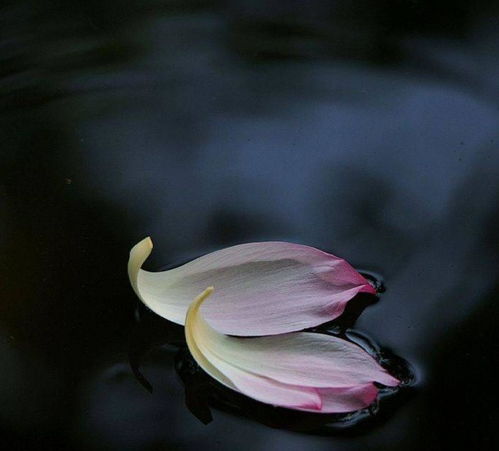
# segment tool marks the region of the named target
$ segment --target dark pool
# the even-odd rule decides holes
[[[499,258],[499,3],[490,0],[338,1],[70,0],[19,0],[0,3],[0,426],[2,450],[309,450],[320,451],[494,449],[498,444]],[[185,404],[189,359],[171,343],[183,331],[152,319],[145,338],[151,352],[141,355],[140,372],[153,388],[152,395],[129,368],[130,350],[138,350],[138,320],[145,319],[127,280],[126,264],[130,247],[149,234],[156,246],[147,267],[154,270],[235,243],[278,239],[312,245],[343,257],[357,267],[383,277],[387,291],[350,326],[394,357],[409,362],[411,378],[405,391],[381,402],[370,419],[325,433],[309,427],[303,419],[278,410],[268,414],[241,399],[214,398],[195,415]]]

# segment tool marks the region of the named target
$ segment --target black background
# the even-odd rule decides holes
[[[21,0],[0,6],[0,430],[3,450],[187,450],[191,449],[250,450],[439,450],[462,446],[477,450],[497,447],[498,272],[499,180],[499,8],[488,0],[226,1]],[[313,245],[344,257],[358,267],[379,271],[388,287],[380,302],[366,310],[355,326],[412,363],[418,376],[415,393],[376,428],[357,434],[322,437],[277,430],[216,410],[213,422],[205,426],[184,407],[183,387],[173,367],[173,352],[164,347],[148,355],[142,369],[155,388],[152,396],[132,377],[127,355],[137,302],[126,279],[126,262],[131,245],[150,234],[156,247],[148,267],[155,268],[234,243],[278,239]]]

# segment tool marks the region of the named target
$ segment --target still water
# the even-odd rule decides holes
[[[37,450],[332,450],[441,450],[464,444],[478,450],[497,447],[498,400],[495,372],[498,361],[498,284],[499,112],[498,7],[493,1],[461,2],[323,1],[128,1],[15,1],[0,5],[0,266],[2,270],[0,313],[0,431],[8,449]],[[129,352],[137,342],[137,320],[141,310],[126,278],[126,264],[130,247],[149,234],[156,244],[148,269],[158,269],[231,244],[276,239],[312,245],[345,258],[355,266],[383,276],[387,291],[363,312],[353,327],[391,354],[410,362],[412,387],[392,405],[380,405],[377,422],[324,435],[285,427],[279,412],[270,420],[215,406],[207,426],[186,408],[184,387],[186,358],[164,340],[165,334],[175,340],[183,331],[152,319],[147,342],[158,345],[141,357],[141,372],[153,388],[152,394],[135,378],[129,364]]]

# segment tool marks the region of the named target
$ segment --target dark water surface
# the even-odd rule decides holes
[[[337,451],[396,450],[493,449],[499,444],[497,374],[499,350],[499,81],[499,9],[496,1],[279,1],[51,0],[2,2],[0,8],[0,264],[0,426],[2,450],[333,450]],[[279,412],[270,422],[214,407],[211,424],[205,425],[186,408],[184,397],[185,362],[174,346],[159,346],[142,358],[141,371],[154,388],[152,395],[137,380],[130,369],[128,352],[135,339],[137,300],[129,286],[125,268],[130,247],[149,234],[156,245],[147,268],[159,268],[233,243],[279,239],[321,247],[385,278],[386,292],[358,318],[354,329],[411,363],[416,381],[409,393],[380,411],[376,424],[333,434],[301,433],[299,421],[284,430]],[[167,333],[181,335],[183,330],[170,326]]]

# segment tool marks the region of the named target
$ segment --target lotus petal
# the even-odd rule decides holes
[[[374,382],[389,386],[396,386],[400,382],[390,375],[368,354],[355,344],[328,335],[306,332],[299,332],[267,337],[243,338],[224,335],[212,328],[204,319],[201,313],[201,304],[214,290],[210,287],[197,297],[188,310],[185,323],[186,340],[191,353],[200,366],[213,378],[225,385],[255,399],[271,404],[297,409],[327,413],[355,411],[372,403],[378,392]]]
[[[344,260],[311,247],[285,242],[264,242],[244,244],[227,248],[205,255],[177,268],[161,272],[149,272],[140,268],[152,251],[153,244],[150,238],[146,238],[132,248],[128,265],[130,281],[138,297],[154,312],[167,319],[179,324],[184,324],[186,312],[192,300],[207,286],[213,285],[217,287],[217,292],[204,306],[206,319],[215,329],[226,334],[244,336],[274,335],[309,328],[331,320],[341,315],[348,301],[360,292],[375,294],[375,289],[353,268]]]

